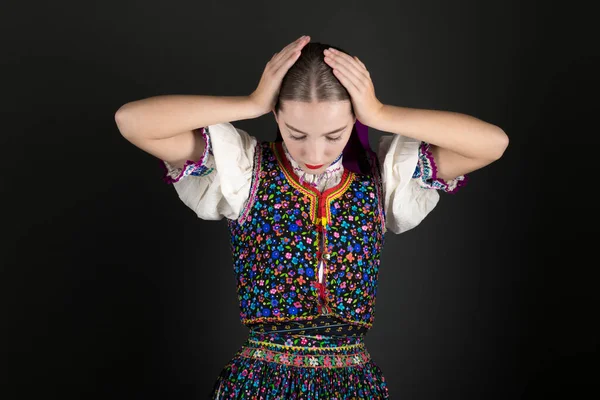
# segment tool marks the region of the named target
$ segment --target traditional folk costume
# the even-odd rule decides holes
[[[454,192],[466,182],[465,175],[448,182],[436,178],[435,163],[428,144],[395,134],[381,136],[377,151],[370,150],[366,136],[366,127],[357,122],[346,150],[322,173],[318,175],[305,173],[290,155],[283,141],[263,142],[227,122],[202,128],[206,148],[200,160],[190,160],[181,168],[175,168],[164,160],[165,181],[173,184],[181,200],[202,219],[219,220],[225,217],[229,228],[241,322],[250,329],[249,337],[218,376],[210,397],[217,399],[384,399],[389,397],[385,378],[365,347],[364,339],[374,320],[380,255],[386,230],[399,234],[417,226],[439,201],[438,191]]]

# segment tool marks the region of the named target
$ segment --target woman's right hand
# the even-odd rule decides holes
[[[301,49],[310,41],[310,36],[302,36],[282,49],[280,52],[274,54],[270,61],[266,65],[256,90],[249,96],[251,100],[258,108],[261,116],[271,111],[275,105],[283,78],[289,69],[296,61],[301,53]]]

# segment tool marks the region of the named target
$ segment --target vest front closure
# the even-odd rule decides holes
[[[330,205],[331,201],[340,197],[346,192],[353,180],[354,174],[347,170],[344,171],[339,184],[322,192],[315,188],[306,182],[300,182],[284,152],[281,141],[273,144],[274,148],[274,152],[285,175],[289,183],[306,196],[311,203],[311,218],[314,222],[317,235],[318,247],[315,280],[310,283],[311,286],[317,289],[317,306],[319,315],[329,315],[333,313],[329,300],[331,297],[327,287],[328,282],[327,278],[328,268],[328,263],[331,259],[331,250],[327,244],[327,230],[328,226],[331,222],[331,214]]]
[[[321,315],[327,315],[334,314],[329,304],[328,296],[327,279],[326,280],[328,262],[330,258],[330,253],[327,244],[327,222],[324,217],[320,217],[319,223],[316,225],[318,238],[319,248],[317,252],[317,259],[318,273],[317,275],[318,281],[314,282],[314,280],[311,284],[318,289],[318,313]]]

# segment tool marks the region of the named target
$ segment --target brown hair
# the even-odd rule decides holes
[[[333,48],[348,54],[347,52],[337,47],[317,42],[312,42],[304,46],[299,57],[283,78],[275,108],[277,113],[283,108],[282,101],[287,100],[306,102],[319,101],[341,101],[346,100],[350,101],[351,97],[347,90],[340,82],[333,73],[332,69],[324,60],[324,55],[323,51],[328,48]],[[354,112],[351,105],[351,112]]]

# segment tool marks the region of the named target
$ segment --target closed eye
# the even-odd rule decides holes
[[[343,135],[340,135],[334,138],[328,136],[325,138],[329,141],[334,142],[341,140],[341,139]],[[298,136],[290,135],[291,138],[298,141],[303,140],[307,137],[306,136],[296,137]]]

